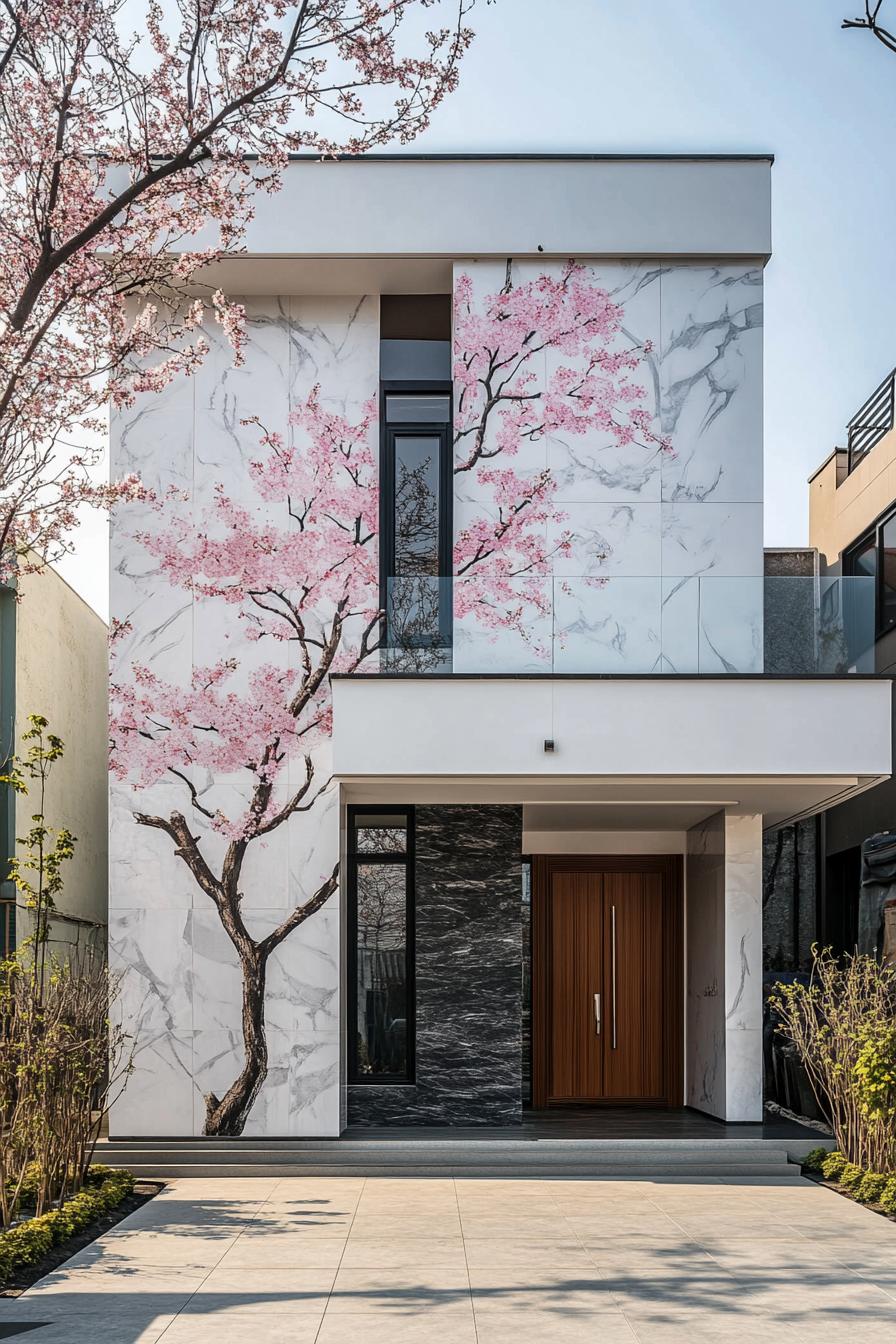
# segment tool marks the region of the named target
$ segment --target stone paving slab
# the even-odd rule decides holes
[[[20,1337],[36,1344],[422,1344],[722,1344],[767,1344],[892,1344],[896,1337],[896,1225],[790,1173],[780,1178],[676,1182],[643,1180],[308,1178],[173,1181],[154,1199],[17,1299],[0,1299],[0,1325],[41,1325]]]

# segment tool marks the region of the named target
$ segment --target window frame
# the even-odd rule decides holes
[[[438,532],[438,580],[449,579],[453,571],[453,387],[451,380],[382,380],[380,386],[379,517],[380,525],[379,570],[381,625],[381,637],[384,647],[388,647],[389,580],[395,577],[395,458],[394,443],[396,437],[436,437],[440,438]],[[444,421],[388,423],[386,416],[387,396],[402,393],[412,395],[447,395],[449,419]],[[452,602],[449,594],[448,601],[440,600],[439,640],[441,644],[450,643]]]
[[[347,806],[346,883],[347,907],[347,1081],[349,1086],[414,1086],[416,1081],[416,1007],[415,882],[415,810],[413,806],[379,806],[365,804]],[[403,864],[405,868],[405,980],[407,1003],[406,1034],[406,1068],[403,1074],[363,1074],[358,1067],[357,1034],[358,1012],[358,937],[357,880],[359,864]],[[357,846],[358,819],[367,816],[400,816],[406,818],[406,841],[404,853],[359,853]]]
[[[874,542],[875,564],[874,584],[875,632],[875,642],[896,630],[896,616],[887,625],[882,621],[884,572],[883,556],[884,552],[883,541],[884,527],[891,522],[896,522],[896,507],[891,506],[842,553],[844,575],[848,577],[856,576],[855,559],[858,554],[867,548],[869,542]]]

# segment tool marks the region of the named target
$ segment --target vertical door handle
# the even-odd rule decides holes
[[[611,1041],[612,1049],[616,1050],[617,1044],[617,949],[616,926],[616,908],[614,904],[611,908],[611,997],[612,1019],[612,1034]]]
[[[599,1037],[601,1030],[601,998],[600,993],[594,993],[594,1003],[595,1029],[595,1034]]]

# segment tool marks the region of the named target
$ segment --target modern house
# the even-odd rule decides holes
[[[76,838],[74,855],[63,871],[64,887],[48,932],[51,951],[61,958],[73,947],[105,949],[107,922],[107,753],[106,748],[108,631],[104,620],[48,565],[36,572],[22,572],[13,587],[0,588],[0,712],[4,761],[14,752],[25,753],[21,735],[29,728],[28,715],[40,713],[65,744],[64,756],[52,765],[44,808],[48,826],[69,829]],[[4,786],[0,811],[0,845],[6,874],[8,861],[17,850],[16,838],[29,831],[37,804],[33,796],[18,795]],[[8,879],[0,887],[0,950],[4,955],[21,945],[33,930],[32,915]]]
[[[809,480],[810,541],[821,575],[845,576],[868,587],[866,624],[872,624],[875,638],[868,663],[891,686],[896,670],[896,427],[894,423],[894,384],[896,377],[891,371],[848,422],[845,447],[834,449]],[[816,859],[823,911],[827,912],[824,936],[846,946],[880,944],[883,931],[879,926],[862,928],[862,850],[875,837],[865,875],[870,880],[873,866],[881,867],[880,883],[892,883],[887,837],[896,832],[896,789],[889,779],[857,803],[848,799],[822,816],[819,826]]]
[[[137,471],[151,492],[115,517],[112,565],[114,640],[110,857],[110,949],[124,982],[118,1011],[137,1039],[136,1072],[112,1114],[113,1136],[337,1136],[349,1126],[519,1126],[525,1109],[689,1108],[735,1123],[762,1119],[762,828],[813,815],[879,784],[891,771],[890,685],[864,671],[873,638],[863,578],[763,575],[762,288],[771,245],[769,157],[415,156],[330,162],[293,159],[279,197],[261,199],[245,253],[218,264],[209,279],[244,299],[248,336],[242,365],[213,326],[208,357],[195,376],[140,399],[113,422],[113,474]]]

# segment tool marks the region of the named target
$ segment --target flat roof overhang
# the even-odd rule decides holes
[[[334,772],[351,802],[513,802],[533,806],[579,808],[591,829],[678,829],[722,809],[762,814],[770,826],[818,812],[881,782],[891,773],[891,682],[875,678],[785,679],[723,677],[665,678],[374,677],[334,677]]]
[[[764,262],[771,253],[771,155],[419,155],[397,154],[328,160],[297,156],[285,166],[281,190],[272,196],[260,192],[242,251],[205,269],[202,281],[221,285],[234,294],[332,294],[440,292],[450,289],[452,260],[516,257],[701,259]],[[192,249],[214,241],[201,235],[189,241]]]

